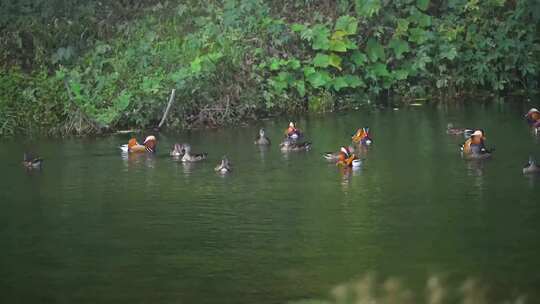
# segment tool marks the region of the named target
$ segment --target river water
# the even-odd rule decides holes
[[[80,139],[16,139],[4,141],[0,148],[1,163],[0,204],[0,303],[282,303],[308,298],[325,298],[333,286],[370,272],[382,277],[395,276],[421,295],[426,278],[437,274],[451,284],[473,277],[479,279],[497,295],[527,294],[532,302],[539,301],[540,273],[540,177],[526,177],[520,172],[530,154],[540,158],[540,141],[530,133],[522,117],[528,105],[497,103],[450,106],[443,105],[379,110],[364,110],[347,113],[265,120],[248,126],[173,134],[159,134],[158,153],[154,156],[123,156],[117,147],[128,141],[128,135]],[[364,158],[363,168],[355,171],[343,171],[323,160],[321,154],[348,143],[355,128],[370,126],[374,143]],[[481,162],[461,160],[457,148],[464,138],[446,135],[445,130],[448,121],[460,126],[480,127],[486,129],[487,145],[496,147],[493,159]],[[313,143],[313,151],[283,154],[277,145],[289,119],[295,119]],[[176,141],[191,143],[194,151],[209,152],[209,161],[186,166],[168,157],[169,147]],[[45,160],[42,171],[26,172],[20,162],[24,150],[37,151]],[[260,149],[252,144],[260,126],[265,127],[274,144],[268,149]],[[218,176],[212,169],[225,153],[234,165],[233,174]]]

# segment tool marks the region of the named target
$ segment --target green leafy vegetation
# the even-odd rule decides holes
[[[171,90],[176,89],[176,100],[166,121],[169,128],[185,128],[231,124],[247,119],[290,112],[327,111],[356,106],[382,96],[398,96],[404,101],[420,98],[443,97],[457,99],[466,94],[487,92],[532,94],[538,91],[540,62],[540,3],[531,0],[503,1],[452,0],[441,2],[421,0],[380,1],[376,0],[296,1],[229,0],[204,2],[194,1],[112,1],[53,0],[15,1],[0,0],[0,136],[29,132],[46,132],[50,134],[89,134],[122,128],[148,128],[156,126],[162,115]]]

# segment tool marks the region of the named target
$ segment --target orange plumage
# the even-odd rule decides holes
[[[133,138],[129,140],[128,143],[128,148],[131,150],[132,147],[139,145],[139,144],[136,139],[137,138]]]

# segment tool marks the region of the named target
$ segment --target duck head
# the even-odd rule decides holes
[[[347,147],[343,146],[340,148],[340,152],[344,154],[345,156],[345,158],[349,158],[350,156],[354,151],[353,152],[352,147]]]
[[[265,132],[264,128],[262,128],[259,130],[259,134],[260,138],[264,138],[265,136]]]
[[[232,171],[230,167],[229,161],[227,157],[225,156],[223,156],[223,157],[220,164],[215,168],[215,171],[224,174],[228,173]]]
[[[354,143],[361,144],[367,146],[371,145],[372,144],[372,140],[369,133],[369,128],[365,127],[366,128],[361,128],[357,130],[355,134],[353,135],[352,139]]]
[[[533,157],[531,156],[530,155],[528,162],[528,163],[523,166],[523,172],[524,174],[533,173],[540,173],[540,166],[537,165]]]
[[[540,112],[539,110],[535,108],[531,108],[527,113],[525,116],[528,120],[533,121],[540,120]]]
[[[482,129],[478,129],[473,132],[470,137],[473,144],[478,144],[485,140],[486,139],[485,134],[485,133]]]
[[[25,152],[23,155],[23,165],[28,168],[30,169],[35,168],[41,168],[41,166],[43,159],[39,158],[40,157],[35,157]]]
[[[128,149],[130,149],[135,146],[139,145],[139,144],[136,139],[137,138],[131,138],[128,142]]]
[[[173,149],[170,154],[173,156],[183,156],[184,152],[183,145],[181,144],[175,143],[173,147]]]
[[[189,155],[191,151],[191,145],[189,144],[183,144],[182,146],[184,154]]]
[[[227,157],[225,156],[224,155],[221,162],[221,166],[227,168],[228,170],[229,166],[229,161]]]
[[[148,136],[147,136],[143,144],[148,152],[150,152],[154,153],[156,149],[157,143],[156,137],[152,135]]]

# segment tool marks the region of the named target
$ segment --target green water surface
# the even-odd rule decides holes
[[[368,272],[403,278],[407,286],[421,292],[427,277],[436,274],[457,282],[472,276],[480,279],[498,294],[526,293],[533,301],[539,301],[540,271],[540,178],[522,176],[521,169],[531,153],[540,158],[540,142],[529,131],[522,117],[527,105],[507,104],[448,107],[443,105],[353,112],[300,118],[292,117],[261,121],[244,127],[160,134],[157,155],[123,157],[117,146],[127,142],[128,135],[81,139],[16,139],[4,141],[0,147],[0,303],[282,303],[307,298],[325,298],[332,287]],[[322,159],[321,154],[348,143],[355,128],[364,126],[371,127],[374,144],[364,157],[363,167],[356,171],[342,171]],[[483,127],[486,131],[488,145],[496,147],[494,158],[483,162],[468,162],[461,159],[457,149],[464,138],[446,135],[445,130],[448,121],[460,126]],[[289,120],[295,118],[313,144],[313,151],[287,154],[280,153],[277,145]],[[175,141],[191,143],[194,151],[209,152],[209,161],[187,166],[168,157],[169,148]],[[45,160],[42,171],[26,172],[19,163],[24,150],[37,151]],[[268,149],[260,149],[252,144],[260,125],[264,126],[274,144]],[[227,176],[217,175],[212,169],[225,153],[234,165],[234,172]],[[138,134],[139,140],[149,133]]]

